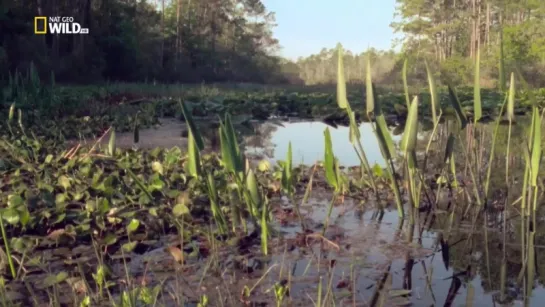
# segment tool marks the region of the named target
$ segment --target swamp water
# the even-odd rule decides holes
[[[225,300],[239,304],[239,294],[243,286],[258,285],[249,302],[274,304],[274,295],[264,293],[278,281],[286,280],[290,287],[290,298],[295,306],[313,306],[317,301],[318,284],[321,283],[322,297],[333,297],[339,306],[524,306],[542,306],[545,301],[545,258],[541,258],[545,244],[545,227],[536,226],[536,276],[532,292],[516,280],[523,267],[520,240],[520,218],[516,209],[502,210],[492,207],[487,211],[486,223],[482,217],[474,224],[471,216],[462,219],[455,204],[443,204],[431,214],[421,213],[415,226],[411,226],[408,220],[400,220],[396,211],[387,209],[382,215],[377,213],[372,205],[366,205],[364,200],[349,197],[334,207],[330,225],[321,244],[298,242],[301,229],[296,220],[276,223],[275,228],[283,235],[273,240],[272,257],[236,256],[229,253],[221,254],[221,262],[228,267],[230,263],[243,262],[248,264],[244,275],[226,270],[222,276],[212,276],[207,274],[207,259],[189,265],[191,269],[183,275],[193,275],[185,281],[193,285],[214,284],[207,286],[212,293],[217,293]],[[288,142],[292,142],[294,163],[312,165],[317,160],[323,160],[324,148],[323,131],[327,125],[320,122],[267,122],[254,124],[255,130],[246,130],[242,133],[248,154],[273,161],[283,160],[287,151]],[[177,134],[184,127],[183,123],[171,122],[157,129],[141,130],[141,148],[184,146],[184,139]],[[317,188],[306,205],[301,208],[313,231],[320,233],[331,194]],[[330,128],[335,154],[342,166],[359,165],[359,161],[349,140],[347,127]],[[370,164],[385,165],[371,127],[365,123],[360,126],[362,142]],[[506,227],[506,256],[507,260],[504,297],[500,295],[503,234],[501,230]],[[118,134],[117,141],[129,145],[132,134]],[[138,274],[138,257],[134,257],[131,274]],[[419,137],[422,143],[427,143],[430,132],[423,131]],[[210,295],[210,303],[220,307],[218,300]],[[166,284],[180,289],[178,282],[170,281]],[[183,293],[189,297],[193,296],[190,290],[184,288]],[[272,199],[272,203],[283,204],[282,199]],[[462,194],[458,207],[464,207]],[[399,142],[401,136],[394,136],[394,142]],[[166,268],[161,276],[170,274]],[[442,158],[439,148],[436,154]],[[502,174],[498,171],[496,176],[501,178]],[[151,257],[147,253],[139,257]],[[507,222],[503,224],[503,213]]]
[[[340,127],[334,128],[322,122],[294,121],[296,122],[281,122],[277,123],[267,122],[260,124],[256,127],[256,135],[245,137],[246,153],[251,154],[262,155],[273,162],[280,160],[284,160],[288,147],[290,141],[292,145],[293,157],[293,162],[295,165],[302,164],[313,164],[314,162],[323,160],[324,154],[324,131],[326,127],[330,128],[333,148],[338,149],[335,153],[339,161],[342,166],[358,166],[360,163],[359,159],[348,139],[348,127]],[[378,141],[374,134],[372,125],[369,123],[362,123],[359,128],[365,152],[371,165],[376,163],[384,167],[385,163],[380,151]],[[401,135],[393,136],[394,142],[398,143],[401,139]]]

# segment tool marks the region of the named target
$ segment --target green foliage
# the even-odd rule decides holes
[[[407,119],[402,140],[400,147],[404,154],[408,154],[416,149],[416,145],[418,130],[418,96],[415,96],[412,102]]]
[[[10,35],[5,37],[0,52],[0,80],[18,68],[28,67],[29,63],[34,62],[41,76],[49,75],[52,70],[59,82],[82,82],[110,80],[137,81],[152,80],[185,82],[216,81],[234,81],[281,82],[285,80],[281,75],[280,59],[270,55],[270,50],[278,46],[277,40],[273,38],[271,29],[275,19],[260,0],[256,1],[190,1],[186,0],[157,2],[147,1],[127,1],[117,0],[92,3],[63,0],[29,5],[23,0],[4,2],[0,11],[0,18]],[[76,22],[89,29],[89,33],[75,40],[69,35],[36,36],[33,32],[34,22],[33,17],[39,10],[45,15],[74,16]]]
[[[473,61],[481,54],[483,67],[481,77],[486,80],[497,79],[500,90],[505,91],[505,70],[514,65],[519,65],[525,73],[536,76],[545,62],[545,22],[542,17],[545,10],[545,1],[496,0],[484,1],[447,1],[433,2],[417,0],[398,0],[396,8],[397,21],[391,24],[395,31],[405,34],[401,41],[405,53],[416,56],[424,54],[427,59],[433,58],[440,63],[442,73],[449,76],[450,81],[454,84],[471,84]],[[534,85],[544,85],[543,78],[531,78]],[[485,60],[485,58],[494,59],[494,62]]]
[[[348,103],[347,98],[345,77],[343,59],[343,51],[342,47],[339,43],[337,46],[338,60],[337,58],[338,63],[337,80],[337,101],[339,108],[344,109],[348,108]]]
[[[392,71],[396,64],[398,55],[392,50],[384,51],[372,49],[358,53],[347,51],[342,54],[343,69],[345,78],[345,82],[349,84],[354,83],[364,84],[368,68],[367,64],[368,58],[371,62],[371,72],[376,82],[391,81],[390,78]],[[318,53],[300,59],[296,62],[291,64],[297,65],[297,77],[303,82],[308,85],[331,84],[336,83],[338,72],[339,59],[338,46],[330,49],[324,48]]]
[[[440,67],[441,75],[448,79],[454,84],[472,84],[474,80],[473,77],[473,65],[471,60],[465,57],[459,56],[454,56],[444,60],[440,63]]]
[[[288,147],[287,155],[283,165],[282,164],[281,186],[283,191],[290,196],[292,196],[294,191],[293,186],[293,182],[292,157],[292,147],[291,142],[289,142]]]
[[[434,124],[435,123],[437,122],[437,109],[440,109],[440,104],[434,77],[426,60],[425,64],[428,77],[429,88],[430,92],[431,100],[431,111]],[[408,104],[408,111],[410,108],[410,104]],[[408,96],[408,93],[406,93],[406,96]]]
[[[507,106],[507,110],[506,114],[507,118],[510,122],[514,120],[515,116],[514,110],[515,102],[515,90],[516,86],[514,73],[511,73],[509,90],[508,95]]]
[[[340,180],[338,170],[338,162],[335,157],[333,152],[333,148],[329,128],[326,128],[324,132],[325,148],[324,161],[324,165],[326,177],[327,181],[332,188],[337,192],[340,188]]]

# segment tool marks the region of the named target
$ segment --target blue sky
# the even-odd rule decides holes
[[[281,55],[291,59],[295,59],[300,56],[307,56],[314,53],[318,53],[324,47],[331,48],[335,47],[336,43],[340,42],[346,50],[357,52],[364,51],[369,46],[378,49],[390,49],[392,45],[392,40],[395,36],[389,25],[393,20],[393,16],[395,9],[395,0],[262,0],[268,10],[276,13],[276,20],[277,26],[274,30],[274,36],[279,40],[282,47]]]

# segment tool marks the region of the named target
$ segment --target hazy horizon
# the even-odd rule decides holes
[[[278,39],[282,48],[279,54],[284,57],[293,60],[313,54],[319,53],[322,48],[333,48],[339,42],[348,50],[359,53],[370,47],[381,50],[392,50],[393,39],[401,36],[393,33],[390,23],[394,20],[395,0],[338,0],[334,2],[322,0],[262,0],[268,10],[275,13],[277,26],[273,30],[274,37]]]

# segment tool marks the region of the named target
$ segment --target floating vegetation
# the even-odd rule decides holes
[[[49,302],[53,305],[215,305],[222,306],[288,304],[327,306],[342,303],[392,306],[414,304],[489,304],[520,300],[529,305],[535,292],[542,292],[540,248],[544,237],[540,221],[543,186],[542,92],[529,90],[520,75],[512,73],[508,92],[499,94],[479,87],[479,51],[475,65],[474,89],[440,88],[427,62],[429,94],[409,92],[406,72],[410,63],[404,61],[402,94],[385,93],[373,85],[373,77],[367,69],[365,89],[352,90],[345,83],[342,49],[339,45],[336,93],[243,92],[226,90],[222,96],[190,91],[179,97],[153,96],[124,97],[105,90],[91,89],[78,93],[53,85],[42,85],[30,71],[28,76],[18,75],[5,91],[0,154],[0,227],[2,238],[0,257],[0,303],[28,305]],[[259,129],[267,130],[262,141],[296,120],[320,121],[319,141],[296,142],[290,129],[281,152],[256,158],[249,148]],[[173,146],[148,148],[148,128],[169,117],[177,122]],[[87,95],[85,101],[96,101],[75,109],[67,102],[72,95]],[[301,147],[309,147],[314,156],[298,164]],[[31,98],[45,102],[41,108],[29,109]],[[354,155],[354,161],[341,161],[347,151]],[[344,138],[345,146],[334,146],[338,138]],[[66,114],[61,116],[60,105],[66,105]]]

